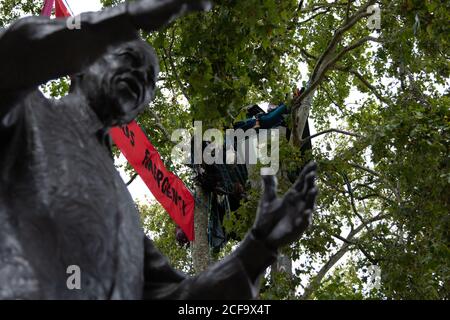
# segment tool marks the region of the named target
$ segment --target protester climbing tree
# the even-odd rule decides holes
[[[182,165],[170,162],[170,135],[173,129],[191,127],[193,119],[203,121],[204,129],[215,127],[223,129],[246,116],[242,107],[257,102],[284,102],[294,107],[290,125],[293,130],[292,142],[283,141],[280,152],[281,163],[292,170],[305,164],[298,147],[314,139],[313,157],[319,164],[320,171],[318,184],[321,191],[312,228],[303,239],[283,251],[294,261],[294,279],[282,279],[273,274],[264,280],[262,298],[449,298],[449,205],[449,95],[448,40],[450,3],[436,0],[425,1],[403,0],[399,1],[375,0],[346,1],[250,0],[242,1],[216,0],[214,9],[210,13],[186,17],[158,33],[141,35],[154,46],[161,60],[161,76],[157,98],[138,120],[171,169],[192,187],[192,175]],[[178,267],[192,273],[191,249],[174,246],[174,227],[155,204],[142,210],[146,223],[160,247]],[[227,223],[228,230],[237,234],[245,232],[254,218],[259,190],[247,190],[246,200]],[[38,14],[43,1],[0,0],[0,23],[4,25],[22,14]],[[381,30],[371,30],[367,23],[375,11],[367,10],[372,3],[380,7]],[[313,135],[306,139],[300,138],[306,117],[313,121]],[[54,96],[65,94],[66,80],[47,87]],[[292,102],[286,98],[296,86],[305,86],[306,92]],[[371,272],[374,268],[380,271],[380,282],[371,286]],[[289,182],[281,176],[280,192],[287,190]],[[233,240],[220,253],[219,258],[232,249]],[[121,1],[104,0],[102,5],[112,5]]]

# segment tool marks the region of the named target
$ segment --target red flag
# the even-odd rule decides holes
[[[68,4],[65,0],[45,0],[43,10],[42,8],[41,15],[44,16],[50,17],[53,9],[55,6],[55,13],[56,17],[68,17],[73,15]]]
[[[72,15],[69,10],[66,2],[62,0],[56,0],[55,5],[55,11],[56,17],[68,17]]]
[[[127,159],[130,164],[140,176],[155,197],[161,204],[177,224],[182,228],[189,240],[194,241],[194,212],[195,202],[192,195],[180,179],[171,172],[166,169],[157,150],[153,146],[137,123],[134,121],[129,124],[120,128],[112,128],[110,133],[114,141]]]
[[[41,15],[44,16],[50,17],[53,9],[55,0],[45,0],[43,10],[42,8]]]

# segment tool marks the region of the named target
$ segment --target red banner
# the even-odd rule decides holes
[[[67,17],[71,16],[71,13],[69,12],[67,3],[64,2],[66,1],[60,0],[56,0],[55,5],[55,13],[56,17]]]
[[[116,127],[111,129],[110,133],[115,143],[148,187],[154,196],[161,204],[173,219],[182,229],[190,241],[194,241],[194,212],[195,202],[193,196],[180,179],[171,172],[166,169],[162,161],[158,152],[150,142],[142,130],[134,120],[129,124],[120,128]]]

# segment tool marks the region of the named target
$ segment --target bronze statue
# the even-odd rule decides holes
[[[238,249],[228,257],[197,276],[190,278],[172,269],[167,261],[144,234],[134,202],[114,166],[109,149],[108,128],[131,121],[152,99],[158,72],[158,61],[152,48],[138,37],[137,30],[155,31],[185,13],[210,9],[209,1],[181,0],[137,0],[95,13],[81,14],[81,30],[67,28],[65,19],[50,20],[44,17],[26,17],[15,22],[7,29],[0,32],[0,299],[198,299],[254,298],[258,290],[258,278],[274,260],[278,248],[298,239],[310,223],[317,191],[314,182],[316,168],[314,164],[308,165],[290,191],[282,198],[277,198],[275,177],[263,176],[264,188],[256,222]],[[69,94],[59,101],[47,99],[37,90],[40,84],[64,75],[72,75],[72,86]],[[68,290],[66,268],[71,265],[79,266],[82,273],[80,290]]]

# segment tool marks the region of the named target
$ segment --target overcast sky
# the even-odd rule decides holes
[[[101,7],[100,0],[66,0],[70,7],[74,13],[75,14],[77,14],[88,11],[98,11]]]

